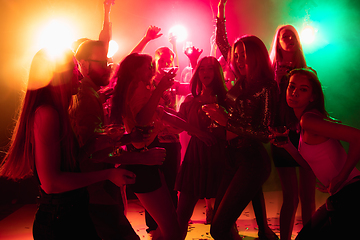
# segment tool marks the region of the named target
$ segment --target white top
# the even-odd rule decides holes
[[[303,130],[300,135],[300,139],[298,149],[299,152],[311,167],[315,175],[324,186],[329,186],[331,180],[339,174],[343,167],[347,158],[347,154],[345,150],[341,144],[339,140],[333,139],[329,139],[323,143],[312,145],[308,144],[303,141]],[[346,185],[355,177],[360,175],[360,171],[354,168],[348,178],[344,183],[339,189],[339,190]]]

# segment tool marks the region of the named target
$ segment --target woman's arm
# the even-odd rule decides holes
[[[164,91],[169,88],[174,84],[173,77],[175,77],[175,73],[173,73],[173,71],[168,72],[170,73],[165,73],[165,74],[154,91],[152,93],[150,98],[147,102],[136,115],[135,118],[136,123],[140,126],[144,126],[147,125],[152,122],[153,118],[153,116],[155,113],[160,100],[162,96]]]
[[[102,30],[99,35],[99,40],[104,42],[106,47],[106,51],[108,51],[109,45],[109,43],[112,37],[112,25],[110,21],[110,15],[111,7],[114,3],[115,5],[115,0],[105,0],[104,3],[104,13],[103,26]]]
[[[260,111],[254,116],[248,116],[252,119],[249,121],[244,121],[244,118],[233,117],[229,117],[226,126],[227,130],[232,132],[240,136],[248,137],[263,142],[269,142],[271,133],[269,129],[272,127],[274,121],[273,120],[274,104],[275,102],[274,97],[276,93],[275,84],[270,87],[264,87],[258,92],[253,97],[257,99],[250,99],[250,101],[257,101],[259,105],[255,106],[248,105],[247,108],[252,107],[257,107]]]
[[[299,165],[305,169],[310,170],[312,170],[310,166],[306,161],[301,155],[298,151],[298,150],[289,140],[284,144],[279,145],[272,141],[272,142],[275,146],[282,147],[290,154]]]
[[[130,53],[130,54],[135,53],[141,53],[149,42],[158,38],[162,36],[163,34],[160,33],[161,30],[162,29],[155,26],[149,26],[145,35],[140,41],[134,48]]]
[[[347,142],[349,143],[349,148],[347,158],[345,164],[343,168],[340,172],[338,176],[333,179],[330,184],[330,192],[335,192],[339,187],[347,178],[351,172],[356,166],[360,159],[360,130],[346,125],[323,118],[317,114],[309,112],[301,116],[300,124],[305,133],[308,133],[309,138],[314,138],[317,136],[321,136],[327,138],[331,138]]]
[[[227,33],[225,23],[226,23],[225,16],[225,7],[227,0],[220,0],[219,4],[218,5],[218,11],[216,25],[216,43],[219,49],[226,61],[228,61],[228,54],[231,48],[227,37]]]
[[[172,46],[172,49],[175,54],[175,59],[173,61],[173,66],[178,67],[179,67],[179,62],[177,50],[177,36],[170,33],[169,36],[169,41]]]
[[[41,107],[37,109],[34,118],[34,129],[35,155],[35,161],[37,173],[41,184],[41,188],[47,193],[60,193],[84,187],[97,182],[109,179],[118,185],[121,185],[133,182],[135,178],[133,173],[127,171],[123,171],[119,169],[109,169],[95,172],[79,173],[61,171],[61,154],[62,156],[60,145],[60,125],[58,112],[51,107]],[[69,159],[64,159],[69,161]]]
[[[197,128],[193,126],[177,116],[164,111],[162,115],[162,120],[165,121],[171,125],[178,128],[182,129],[183,131],[187,131],[190,135],[194,135],[204,142],[206,145],[210,146],[216,143],[216,138],[212,135]]]

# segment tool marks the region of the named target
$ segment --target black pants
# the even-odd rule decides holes
[[[85,203],[80,203],[76,204],[40,204],[36,214],[35,219],[33,226],[33,236],[35,240],[54,240],[75,239],[73,240],[83,239],[100,240],[97,234],[88,212],[88,205]]]

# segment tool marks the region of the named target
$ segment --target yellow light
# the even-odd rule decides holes
[[[110,40],[109,45],[108,53],[107,56],[108,58],[112,58],[117,51],[118,51],[119,47],[116,41],[112,40]]]
[[[42,30],[39,37],[39,48],[46,48],[48,49],[50,54],[53,55],[57,55],[62,52],[65,48],[70,48],[72,43],[74,40],[73,36],[73,32],[70,24],[66,23],[65,21],[61,20],[54,19],[49,22]]]

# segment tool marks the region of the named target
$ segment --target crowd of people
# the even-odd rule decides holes
[[[186,238],[190,218],[199,199],[206,199],[206,223],[211,224],[210,231],[212,237],[217,240],[241,239],[235,222],[251,201],[258,226],[258,240],[291,240],[295,216],[300,197],[303,228],[295,239],[338,239],[341,235],[354,240],[360,221],[360,171],[355,167],[360,158],[360,130],[343,124],[330,116],[325,109],[324,96],[320,81],[315,70],[307,66],[298,33],[292,25],[281,25],[276,31],[270,52],[259,37],[244,34],[231,44],[227,37],[225,11],[227,0],[220,0],[216,20],[216,31],[212,43],[221,51],[222,57],[208,56],[200,58],[203,50],[193,47],[185,53],[191,63],[181,81],[174,81],[178,68],[176,41],[172,35],[169,40],[173,48],[160,46],[153,56],[141,53],[149,42],[162,36],[160,27],[150,26],[145,35],[133,49],[120,63],[111,65],[107,53],[111,36],[110,9],[114,1],[108,0],[104,3],[104,24],[98,40],[80,39],[60,56],[52,57],[45,48],[37,52],[31,64],[27,87],[7,154],[1,163],[0,176],[15,180],[36,176],[40,191],[33,229],[33,239],[140,239],[126,217],[126,186],[133,191],[146,211],[145,216],[149,235],[155,240],[180,240]],[[268,226],[265,200],[262,188],[271,171],[272,158],[281,180],[283,202],[280,213],[280,237]],[[330,195],[324,205],[315,210],[315,179],[321,181],[318,189]],[[350,143],[348,152],[341,145],[340,140]],[[263,143],[271,143],[271,156],[267,152]],[[181,158],[181,148],[185,149],[185,155]]]

